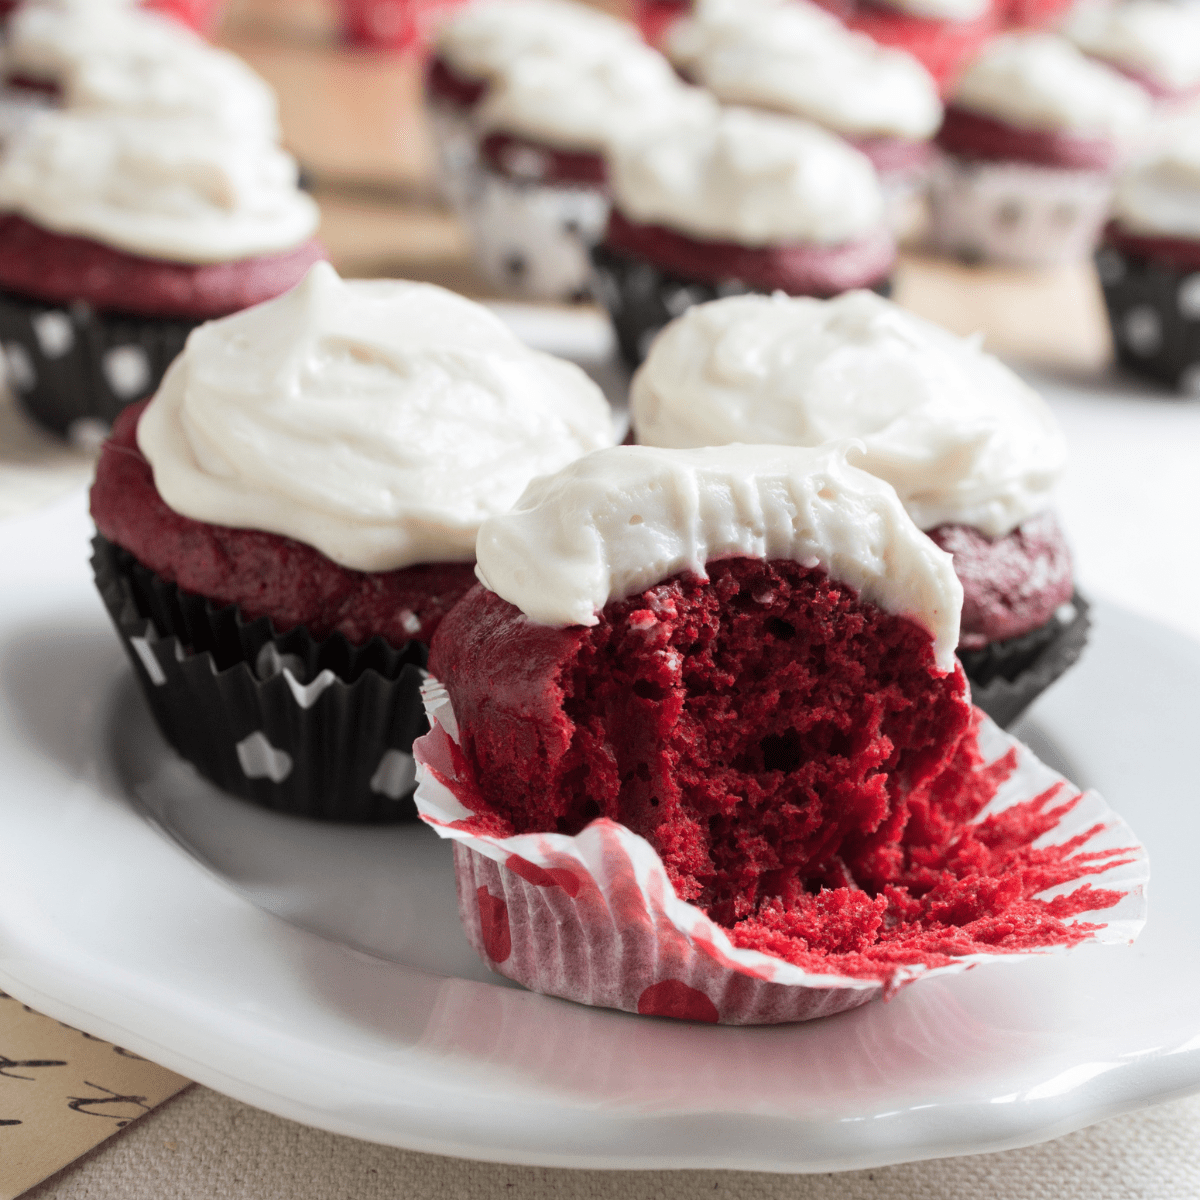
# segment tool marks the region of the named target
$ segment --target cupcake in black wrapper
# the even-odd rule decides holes
[[[723,109],[706,119],[620,144],[611,163],[613,207],[605,237],[593,253],[598,297],[610,312],[623,357],[633,366],[641,362],[662,326],[694,304],[748,291],[827,297],[855,288],[885,288],[895,255],[877,175],[869,160],[841,139],[798,119],[744,109]]]
[[[1200,395],[1200,124],[1181,120],[1171,125],[1164,145],[1127,173],[1118,184],[1113,215],[1096,256],[1118,360],[1131,371],[1166,384],[1185,395]]]
[[[276,300],[196,330],[152,401],[123,410],[101,455],[90,503],[99,534],[93,560],[97,584],[163,734],[204,776],[235,794],[278,811],[333,820],[384,822],[412,818],[412,740],[425,729],[419,693],[429,640],[443,617],[474,583],[474,531],[488,513],[506,510],[530,478],[613,441],[612,417],[598,389],[576,367],[527,349],[488,311],[437,287],[388,281],[343,283],[327,264],[317,264],[301,286]]]
[[[1052,491],[1065,463],[1065,442],[1044,400],[973,342],[957,337],[865,291],[830,299],[742,296],[697,307],[666,328],[631,384],[632,432],[639,443],[681,448],[734,443],[820,445],[852,437],[863,444],[850,459],[890,483],[918,526],[950,557],[964,592],[957,648],[977,704],[1002,725],[1010,723],[1080,655],[1088,627],[1086,603],[1074,593],[1070,552],[1052,508]]]

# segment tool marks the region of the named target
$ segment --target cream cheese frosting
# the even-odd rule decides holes
[[[389,570],[424,562],[472,560],[478,528],[486,518],[509,509],[532,477],[559,469],[581,455],[613,443],[611,412],[600,390],[579,367],[525,347],[488,309],[435,285],[390,281],[342,281],[328,263],[317,263],[298,287],[278,298],[195,329],[139,422],[137,443],[152,466],[157,489],[171,509],[199,521],[281,534],[306,543],[345,567],[363,571]]]
[[[799,119],[738,108],[726,108],[702,120],[692,120],[620,142],[612,151],[611,180],[615,203],[624,215],[642,224],[660,224],[702,238],[737,241],[750,247],[785,242],[841,243],[861,238],[881,228],[885,206],[877,175],[868,159],[835,135]]]
[[[621,44],[608,54],[597,53],[584,60],[550,53],[527,54],[511,64],[493,83],[476,115],[481,129],[515,134],[569,150],[601,152],[635,129],[642,135],[648,130],[710,119],[716,105],[712,97],[700,89],[683,85],[664,56],[646,46]]]
[[[1127,0],[1114,6],[1091,4],[1078,7],[1065,25],[1064,33],[1083,51],[1127,70],[1143,74],[1168,89],[1184,91],[1200,84],[1200,9],[1166,0]]]
[[[856,291],[831,300],[749,295],[694,306],[661,332],[631,386],[631,418],[638,442],[664,446],[691,447],[741,442],[815,446],[855,437],[859,445],[851,460],[891,484],[917,525],[926,530],[948,522],[969,525],[999,537],[1050,505],[1052,491],[1066,463],[1065,441],[1043,398],[972,340],[960,338],[870,292]]]
[[[235,137],[202,123],[49,111],[36,116],[8,144],[0,166],[0,211],[15,212],[54,232],[90,238],[141,256],[190,263],[218,262],[282,252],[302,244],[314,234],[320,221],[316,203],[298,188],[296,162],[283,150],[258,138]]]
[[[1000,36],[988,43],[960,76],[952,97],[953,105],[1023,128],[1104,136],[1123,143],[1138,133],[1149,116],[1150,104],[1143,90],[1105,65],[1090,60],[1065,38],[1043,33],[1017,33]]]
[[[916,59],[902,51],[884,48],[862,34],[853,33],[814,5],[795,0],[782,4],[767,0],[700,0],[692,14],[672,24],[667,34],[667,52],[689,76],[727,103],[759,106],[802,117],[849,137],[885,136],[924,140],[938,130],[943,110],[934,79]]]
[[[1122,228],[1136,235],[1200,239],[1200,115],[1170,123],[1164,129],[1165,145],[1130,169],[1118,182],[1112,207],[1113,216]]]
[[[3,58],[4,72],[54,81],[60,86],[62,107],[75,110],[121,112],[141,116],[184,118],[211,123],[244,137],[256,134],[269,141],[279,137],[276,99],[270,86],[235,55],[209,46],[204,40],[174,20],[134,7],[89,0],[89,4],[65,7],[44,4],[21,7],[11,21]]]
[[[453,69],[464,76],[491,80],[527,55],[549,53],[583,62],[595,57],[609,57],[613,50],[641,45],[635,26],[572,0],[476,0],[450,16],[441,26],[436,38],[437,54]]]
[[[627,445],[591,454],[554,475],[533,480],[510,513],[488,519],[479,530],[476,573],[483,584],[539,623],[558,626],[594,625],[604,604],[636,594],[676,573],[691,572],[704,578],[706,562],[728,557],[781,558],[824,568],[829,576],[856,589],[863,598],[896,615],[907,617],[931,633],[939,669],[953,670],[963,592],[949,556],[917,529],[889,485],[846,461],[851,442],[817,448],[736,445],[686,450]]]

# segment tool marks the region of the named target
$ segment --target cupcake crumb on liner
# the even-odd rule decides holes
[[[413,745],[419,781],[415,800],[421,819],[454,844],[460,915],[469,939],[490,968],[536,991],[592,1005],[686,1020],[737,1025],[774,1024],[808,1020],[853,1008],[925,978],[957,973],[982,963],[1024,960],[1066,949],[1055,944],[1036,950],[971,954],[944,966],[900,965],[884,980],[811,973],[783,960],[732,945],[726,932],[697,907],[677,898],[658,854],[645,839],[611,820],[598,819],[576,836],[539,832],[505,837],[490,834],[470,805],[477,801],[458,746],[458,726],[445,688],[430,676],[422,690],[432,730]],[[1053,803],[1060,812],[1057,825],[1038,838],[1038,846],[1071,844],[1072,858],[1079,857],[1079,877],[1039,895],[1045,898],[1070,892],[1082,881],[1119,894],[1111,907],[1075,918],[1082,925],[1091,925],[1081,940],[1102,943],[1133,942],[1144,924],[1148,858],[1133,832],[1095,792],[1081,793],[985,717],[978,728],[979,749],[988,765],[1011,754],[1015,767],[972,823],[1021,803]]]
[[[155,391],[169,365],[182,350],[188,335],[202,321],[158,318],[97,311],[85,303],[54,304],[0,291],[0,345],[3,349],[10,386],[32,418],[62,436],[70,436],[82,426],[109,426],[121,409]]]
[[[279,635],[267,617],[248,622],[234,605],[222,606],[182,590],[138,562],[133,555],[99,535],[93,541],[92,563],[97,587],[129,657],[148,704],[165,739],[209,781],[267,809],[331,821],[385,823],[415,820],[413,741],[427,729],[420,693],[428,649],[416,641],[397,651],[378,637],[357,648],[338,633],[317,641],[301,626]]]
[[[971,686],[971,701],[1003,729],[1011,726],[1040,695],[1078,660],[1087,642],[1091,624],[1089,603],[1076,591],[1070,602],[1060,606],[1049,622],[1025,635],[990,644],[978,650],[960,650],[958,655]]]

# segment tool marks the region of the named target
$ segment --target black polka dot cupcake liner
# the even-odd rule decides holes
[[[153,318],[96,311],[86,304],[54,305],[0,291],[0,346],[4,352],[9,386],[35,421],[61,435],[88,437],[89,431],[104,432],[123,407],[154,392],[169,365],[182,349],[188,335],[201,321]]]
[[[1182,269],[1160,261],[1132,256],[1110,245],[1102,246],[1095,257],[1109,316],[1117,358],[1130,371],[1165,384],[1186,396],[1200,396],[1200,271]]]
[[[603,235],[608,219],[609,199],[600,188],[544,183],[513,178],[479,167],[471,187],[462,193],[463,216],[471,239],[475,259],[482,273],[501,291],[528,299],[577,303],[590,301],[592,276],[591,248]]]
[[[1041,694],[1078,660],[1087,642],[1090,629],[1089,604],[1077,591],[1070,602],[1061,606],[1046,624],[1020,637],[992,643],[977,650],[960,650],[958,655],[971,686],[972,702],[1003,728],[1011,726]]]
[[[160,730],[170,745],[212,783],[250,802],[278,812],[330,821],[383,824],[415,820],[413,741],[428,729],[420,694],[428,649],[416,641],[397,651],[379,637],[357,648],[339,634],[316,641],[302,626],[279,635],[267,617],[248,622],[235,606],[222,606],[178,588],[99,535],[93,541],[92,566],[98,588]]]
[[[622,359],[633,370],[643,362],[654,339],[662,328],[694,305],[730,296],[746,294],[760,290],[733,279],[719,282],[701,281],[668,271],[646,260],[616,251],[606,243],[599,243],[592,251],[594,273],[592,284],[595,298],[608,310]],[[890,281],[883,281],[870,289],[886,297],[891,291]]]

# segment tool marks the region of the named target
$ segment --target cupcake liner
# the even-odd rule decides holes
[[[487,833],[487,821],[474,818],[472,784],[459,771],[458,727],[446,690],[431,677],[422,689],[432,730],[413,745],[420,779],[415,799],[421,819],[454,843],[460,914],[469,939],[490,968],[536,991],[585,1003],[645,1014],[738,1025],[782,1023],[810,1019],[846,1010],[925,978],[957,973],[982,963],[1021,960],[1064,950],[1060,945],[1022,952],[969,954],[945,966],[899,965],[886,981],[811,973],[783,960],[733,946],[723,928],[676,896],[660,859],[648,842],[616,822],[599,818],[576,836],[542,833],[502,837]],[[983,716],[978,729],[979,748],[987,764],[1011,755],[1016,765],[974,822],[1022,802],[1051,800],[1060,811],[1058,825],[1038,838],[1038,846],[1065,844],[1078,837],[1079,878],[1122,895],[1112,907],[1076,918],[1095,927],[1084,935],[1087,942],[1132,942],[1144,923],[1148,858],[1133,833],[1095,792],[1081,793]],[[1040,894],[1045,898],[1072,891],[1078,885],[1067,882]]]
[[[426,109],[436,153],[438,186],[449,205],[460,218],[465,218],[472,197],[481,191],[478,137],[469,109],[427,94]]]
[[[758,290],[735,279],[716,283],[692,279],[659,267],[650,261],[622,253],[606,243],[600,243],[591,250],[594,269],[592,287],[597,299],[609,312],[622,359],[632,369],[638,367],[645,358],[654,339],[662,328],[693,305]],[[891,294],[890,281],[883,281],[870,289],[884,296]]]
[[[1086,644],[1091,626],[1088,603],[1077,591],[1069,604],[1064,604],[1046,624],[1020,637],[992,643],[977,650],[960,650],[958,655],[971,686],[971,701],[1000,726],[1006,728],[1014,723],[1037,697],[1078,660]]]
[[[1123,252],[1115,246],[1105,245],[1097,253],[1096,260],[1119,362],[1133,372],[1162,382],[1186,395],[1200,395],[1200,272]]]
[[[248,622],[235,606],[222,606],[177,588],[104,537],[94,538],[92,563],[97,586],[129,657],[150,708],[166,740],[207,779],[242,798],[277,811],[334,821],[385,823],[415,819],[413,740],[427,729],[419,693],[428,650],[415,641],[398,651],[379,638],[357,648],[338,634],[317,641],[302,626],[279,634],[267,617]]]
[[[529,299],[578,302],[589,299],[592,270],[590,249],[602,236],[608,219],[609,201],[604,191],[596,187],[552,185],[508,178],[488,169],[479,169],[476,187],[466,200],[465,217],[476,259],[484,275],[498,288]]]
[[[1111,176],[1102,172],[1056,168],[1019,162],[967,159],[942,152],[934,162],[931,179],[931,241],[938,250],[970,262],[988,261],[1027,266],[1047,266],[1080,261],[1090,255],[1105,219],[1112,186]]]
[[[42,425],[65,437],[89,425],[108,426],[123,407],[152,393],[199,320],[159,319],[97,311],[82,303],[64,307],[0,291],[0,346],[4,350],[9,384],[29,414]]]

